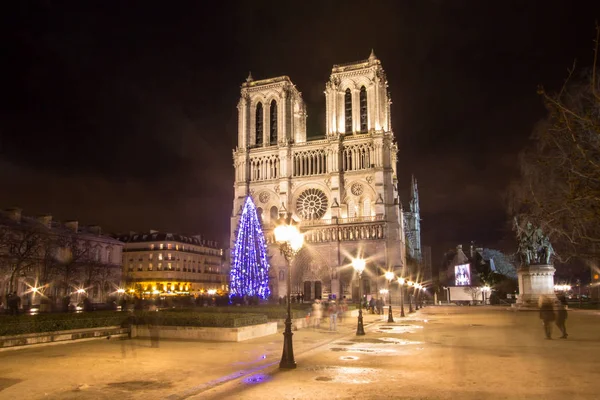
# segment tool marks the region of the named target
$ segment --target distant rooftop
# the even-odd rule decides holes
[[[152,231],[147,232],[133,232],[128,234],[116,235],[115,237],[120,241],[126,243],[155,242],[175,242],[187,244],[192,244],[212,248],[219,249],[219,243],[216,241],[206,239],[199,235],[188,236],[184,235],[164,232]]]

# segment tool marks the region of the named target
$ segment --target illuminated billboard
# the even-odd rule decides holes
[[[461,265],[456,265],[455,268],[455,285],[458,286],[467,286],[471,285],[470,266],[470,264],[463,264]]]

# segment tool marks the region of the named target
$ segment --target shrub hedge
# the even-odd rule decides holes
[[[268,320],[266,315],[262,313],[229,313],[215,312],[216,308],[210,308],[205,312],[198,312],[194,310],[180,310],[176,312],[169,310],[157,312],[139,311],[132,313],[110,311],[79,313],[65,313],[11,316],[0,316],[0,336],[7,336],[32,333],[53,332],[65,330],[103,327],[110,326],[125,326],[131,323],[136,324],[149,324],[175,326],[222,327],[238,327],[266,323]]]
[[[268,320],[274,320],[285,319],[287,315],[287,308],[283,306],[263,305],[265,306],[238,306],[216,307],[201,307],[190,309],[178,309],[176,308],[167,310],[171,312],[213,313],[234,314],[244,314],[248,313],[253,314],[260,314],[265,315]],[[292,318],[304,318],[308,313],[310,309],[310,304],[309,307],[292,307],[291,314],[292,312]]]
[[[44,314],[32,316],[24,315],[0,318],[0,336],[6,336],[22,334],[48,332],[76,329],[93,328],[111,326],[118,326],[122,324],[125,318],[124,314],[119,314],[115,312],[97,312],[99,313]]]
[[[142,325],[185,326],[210,327],[239,327],[260,324],[268,322],[266,315],[262,314],[238,313],[216,313],[213,308],[213,313],[207,312],[198,312],[190,310],[167,311],[153,312],[149,311],[145,312],[136,312],[134,318],[135,324]]]

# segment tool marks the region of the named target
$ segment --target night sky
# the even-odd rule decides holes
[[[399,146],[399,175],[401,199],[407,207],[411,173],[418,178],[421,198],[423,243],[433,245],[435,265],[446,248],[473,240],[483,246],[511,249],[503,196],[508,183],[518,175],[517,156],[544,110],[535,89],[540,84],[553,91],[560,87],[575,59],[581,67],[592,64],[596,19],[600,18],[600,1],[462,1],[458,0],[273,2],[255,1],[221,2],[16,1],[1,12],[2,47],[0,129],[0,207],[20,206],[27,215],[50,213],[58,220],[78,219],[81,224],[99,224],[109,233],[154,229],[184,233],[199,233],[227,243],[233,191],[232,151],[237,141],[237,104],[240,86],[251,70],[255,80],[287,74],[302,93],[308,107],[308,136],[321,136],[325,129],[323,92],[333,65],[367,58],[372,47],[387,73],[392,99],[392,123]]]

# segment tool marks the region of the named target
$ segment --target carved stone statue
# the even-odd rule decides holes
[[[516,218],[514,220],[514,229],[515,227],[518,243],[518,251],[522,264],[526,265],[539,264],[550,264],[552,255],[554,254],[554,251],[548,236],[544,234],[540,227],[535,228],[531,222],[527,222],[524,229],[519,225]]]

